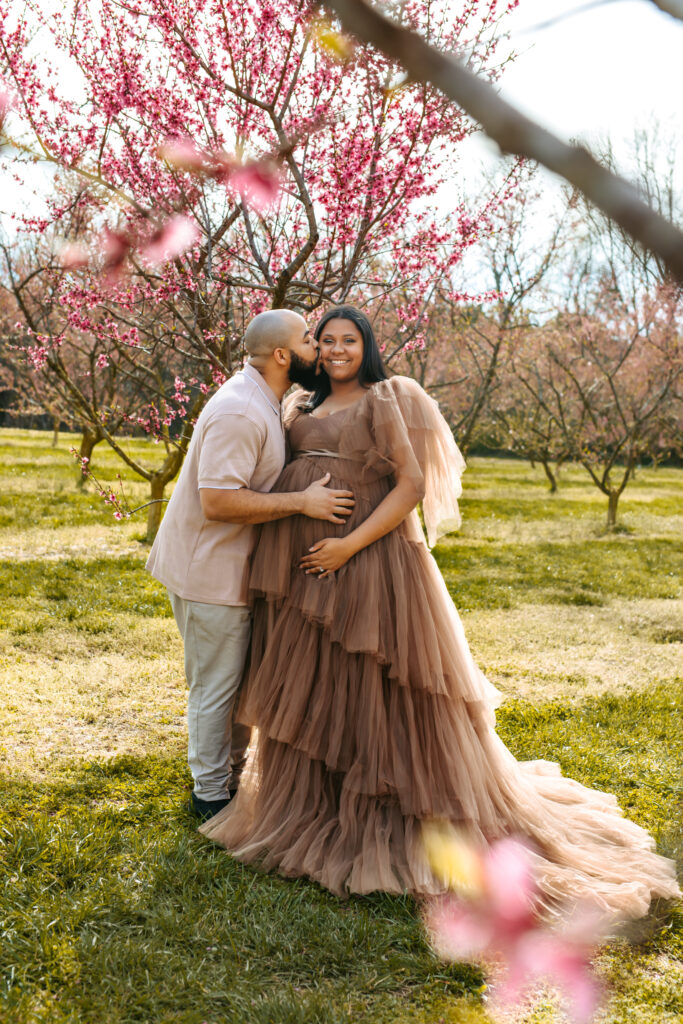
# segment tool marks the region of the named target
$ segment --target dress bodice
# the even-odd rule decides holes
[[[353,410],[350,408],[319,418],[298,409],[288,428],[288,436],[290,452],[292,458],[305,451],[320,450],[338,453],[343,425]]]
[[[387,487],[397,471],[413,484],[418,499],[422,498],[422,509],[430,545],[440,536],[457,528],[460,522],[457,499],[461,492],[460,477],[465,465],[448,425],[441,415],[436,402],[411,378],[398,376],[373,383],[358,401],[349,407],[320,419],[302,410],[305,396],[295,394],[289,402],[285,415],[291,461],[329,457],[323,471],[338,477],[354,491],[354,495],[383,481]],[[334,473],[330,464],[333,460],[337,465]]]

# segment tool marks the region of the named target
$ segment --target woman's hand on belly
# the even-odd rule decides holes
[[[307,573],[315,575],[319,578],[323,578],[341,567],[352,557],[355,552],[352,546],[346,538],[334,538],[330,537],[322,540],[313,545],[309,549],[309,553],[302,558],[298,566]]]

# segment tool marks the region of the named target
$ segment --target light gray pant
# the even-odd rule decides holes
[[[232,712],[244,668],[251,631],[251,616],[247,607],[207,604],[183,599],[168,591],[172,608],[184,645],[185,672],[189,688],[188,707],[188,762],[194,781],[194,793],[203,800],[212,801],[226,798],[226,791],[238,783],[250,737],[250,729],[232,721]]]

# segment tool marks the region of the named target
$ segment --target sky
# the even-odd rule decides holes
[[[683,136],[683,23],[659,11],[649,0],[607,0],[585,11],[586,0],[521,0],[519,7],[506,21],[511,39],[505,45],[517,53],[517,58],[507,67],[500,82],[501,93],[529,115],[565,139],[580,137],[588,142],[610,136],[618,159],[628,153],[628,142],[635,130],[659,122],[661,137]],[[463,186],[478,193],[482,169],[497,164],[496,148],[480,134],[466,143],[460,164]],[[19,198],[13,184],[3,175],[0,214]],[[559,181],[549,173],[545,178],[549,202],[559,189]],[[680,186],[683,191],[683,158],[679,163]]]
[[[519,55],[506,69],[499,83],[502,95],[531,117],[566,140],[580,138],[589,142],[610,136],[617,155],[627,162],[628,142],[636,129],[659,123],[662,138],[683,136],[683,23],[660,11],[648,0],[615,0],[582,11],[586,0],[522,0],[517,10],[506,20],[510,36],[508,46]],[[482,159],[490,164],[495,148],[480,136],[473,139],[465,160],[469,175]],[[683,159],[678,168],[683,189]]]

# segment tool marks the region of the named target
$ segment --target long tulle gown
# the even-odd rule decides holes
[[[679,896],[672,863],[654,852],[654,842],[643,829],[622,817],[614,797],[562,777],[558,766],[544,761],[518,763],[495,733],[496,692],[473,662],[459,618],[426,543],[416,513],[387,535],[361,551],[333,575],[320,580],[296,567],[301,556],[320,538],[347,533],[370,514],[392,487],[398,460],[421,492],[429,542],[458,524],[457,499],[464,462],[434,401],[410,378],[398,377],[375,384],[352,408],[317,419],[301,409],[302,399],[293,401],[287,415],[291,457],[274,490],[299,491],[329,471],[331,487],[352,489],[357,503],[348,523],[339,526],[297,515],[262,527],[249,578],[254,617],[252,648],[238,711],[239,720],[257,728],[251,768],[233,803],[201,828],[235,857],[290,876],[309,876],[336,894],[383,892],[426,894],[440,890],[426,862],[419,837],[423,820],[442,819],[461,827],[472,841],[484,843],[506,835],[524,836],[535,849],[538,879],[548,909],[569,899],[591,898],[608,910],[633,917],[647,913],[651,898]]]

